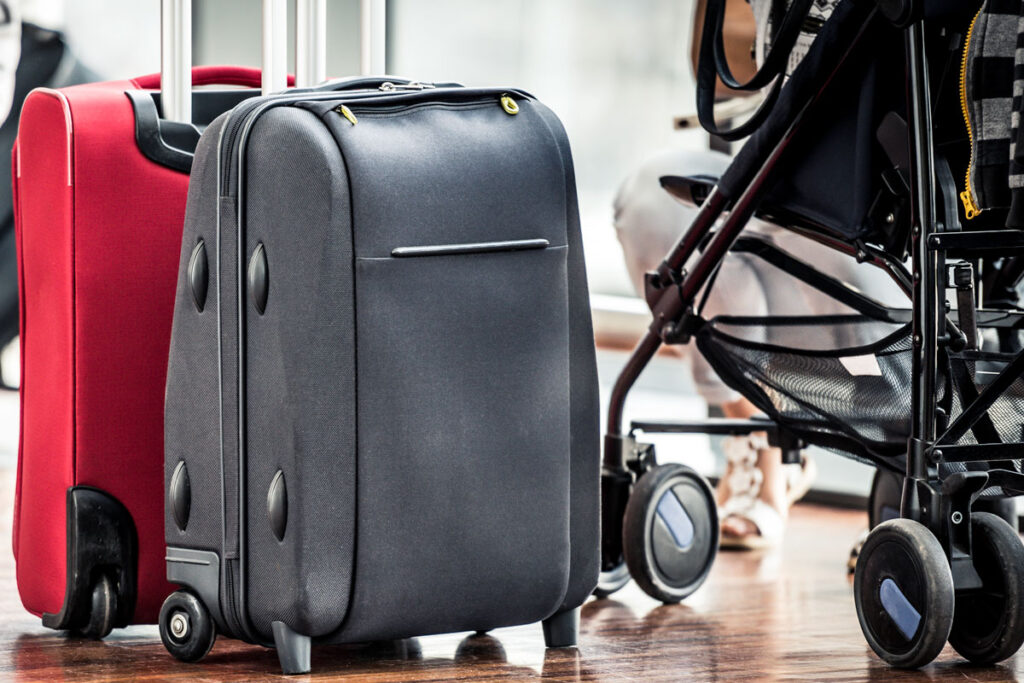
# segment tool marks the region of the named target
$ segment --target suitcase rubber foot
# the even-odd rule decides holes
[[[311,637],[299,634],[288,627],[285,623],[278,621],[273,621],[272,626],[274,641],[282,671],[286,675],[308,673],[311,668]]]
[[[557,612],[541,623],[546,647],[553,648],[573,647],[577,645],[580,614],[580,607]]]

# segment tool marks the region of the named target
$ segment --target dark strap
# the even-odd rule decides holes
[[[719,76],[727,87],[734,90],[751,91],[759,90],[771,83],[778,75],[783,74],[793,49],[798,39],[805,20],[809,13],[814,0],[794,0],[786,11],[774,40],[762,65],[751,79],[745,83],[738,82],[732,74],[726,56],[723,32],[726,0],[708,0],[705,29],[712,12],[712,5],[716,8],[713,46],[715,65]]]
[[[975,384],[964,359],[951,356],[949,359],[952,372],[961,397],[962,409],[977,399],[979,395]],[[992,443],[997,444],[1003,442],[991,419],[990,415],[987,410],[974,424],[971,429],[975,437],[980,444]]]
[[[697,71],[697,114],[702,127],[710,133],[728,140],[736,140],[750,135],[761,125],[770,113],[783,83],[786,64],[799,36],[804,21],[809,12],[813,0],[795,0],[786,13],[779,27],[778,33],[762,65],[751,79],[745,83],[738,82],[731,72],[725,53],[723,33],[726,0],[707,0]],[[744,91],[755,91],[772,84],[765,100],[750,118],[742,124],[730,130],[719,128],[714,119],[714,103],[716,82],[720,78],[729,89]]]

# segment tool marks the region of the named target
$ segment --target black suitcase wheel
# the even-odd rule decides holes
[[[980,590],[966,590],[957,595],[955,611],[949,642],[959,654],[973,663],[985,665],[997,663],[1014,655],[1024,642],[1024,546],[1014,529],[1003,519],[992,513],[979,512],[972,514],[972,554],[975,567],[984,584]]]
[[[624,556],[630,573],[639,586],[649,595],[665,603],[677,603],[694,592],[707,577],[717,552],[719,528],[717,509],[711,487],[703,477],[690,468],[679,464],[669,464],[656,467],[643,474],[631,493],[624,516],[623,537]]]
[[[871,531],[860,552],[854,577],[854,597],[859,621],[866,640],[877,655],[892,666],[903,668],[918,668],[932,661],[944,647],[953,623],[954,593],[952,574],[941,544],[925,526],[915,521],[901,518],[883,522]]]
[[[165,648],[178,660],[186,662],[195,662],[201,660],[212,648],[216,639],[216,630],[209,612],[198,598],[188,591],[179,590],[171,594],[164,602],[159,615],[159,632]]]
[[[102,574],[93,587],[91,594],[89,620],[79,631],[84,637],[99,639],[105,638],[112,631],[117,611],[117,595],[114,583],[110,577]]]

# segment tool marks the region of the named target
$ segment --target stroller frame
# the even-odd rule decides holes
[[[925,47],[925,19],[917,18],[903,27],[904,39],[911,185],[910,192],[912,274],[899,260],[872,246],[846,242],[809,229],[798,220],[784,221],[782,226],[886,271],[910,297],[913,351],[911,412],[900,517],[875,529],[858,559],[855,594],[861,626],[872,649],[893,666],[918,667],[932,660],[949,639],[960,653],[975,662],[990,663],[1011,655],[1024,639],[1023,616],[1001,615],[1001,646],[991,644],[991,633],[965,633],[953,622],[968,610],[956,597],[980,590],[992,574],[992,547],[1003,548],[1008,538],[1000,528],[997,543],[986,530],[991,521],[970,508],[983,490],[999,487],[1003,496],[1024,495],[1024,475],[1009,462],[1024,453],[1024,443],[956,444],[1024,372],[1024,350],[1016,355],[946,426],[936,411],[940,347],[962,348],[968,337],[947,315],[945,301],[947,258],[977,259],[994,254],[1024,253],[1024,232],[1011,230],[964,232],[947,231],[937,216],[938,183],[932,127],[932,96]],[[634,421],[624,430],[624,403],[636,380],[663,344],[687,343],[701,320],[694,314],[695,302],[729,251],[753,251],[860,312],[897,321],[899,311],[888,310],[853,289],[756,238],[740,236],[768,190],[775,171],[835,77],[865,35],[866,28],[884,9],[875,8],[815,95],[803,105],[745,187],[729,201],[715,186],[703,201],[694,220],[655,272],[645,277],[645,296],[654,319],[619,375],[610,396],[602,466],[602,575],[596,594],[603,598],[634,578],[647,593],[665,602],[677,602],[701,585],[715,557],[718,521],[713,496],[704,478],[682,465],[657,466],[653,445],[637,442],[638,433],[768,434],[770,442],[782,449],[784,463],[798,463],[804,440],[769,420]],[[686,482],[704,498],[689,515],[690,543],[703,513],[714,538],[704,540],[698,566],[673,585],[672,569],[659,559],[653,521],[661,514],[664,491]],[[978,308],[977,326],[1024,329],[1024,312]],[[958,472],[939,478],[939,464],[953,462],[987,462],[989,470]],[[890,555],[897,546],[914,560],[918,573],[910,577]],[[899,596],[870,588],[871,581],[885,581],[879,573],[897,577]],[[984,532],[985,558],[976,557],[977,535]],[[656,470],[672,468],[672,472],[646,486]],[[1011,556],[1024,560],[1024,549],[1010,547]],[[683,548],[677,528],[670,528],[678,550]],[[688,271],[683,269],[700,247],[702,251]],[[901,625],[901,614],[917,618]],[[1024,567],[1006,581],[1024,575]]]

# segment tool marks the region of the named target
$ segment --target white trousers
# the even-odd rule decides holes
[[[614,223],[631,279],[638,293],[643,293],[643,274],[657,267],[696,215],[697,208],[682,204],[660,187],[659,178],[664,175],[721,175],[730,162],[730,157],[714,151],[672,150],[653,157],[623,183],[614,201]],[[703,314],[706,319],[720,314],[757,316],[772,315],[822,315],[852,313],[850,309],[757,257],[747,254],[728,254],[711,290]],[[892,306],[908,306],[909,302],[887,275],[873,266],[857,263],[854,259],[774,225],[753,219],[744,230],[767,237],[781,248],[818,269],[851,285],[874,299]],[[721,381],[692,345],[674,347],[690,361],[698,391],[709,404],[719,405],[737,400],[740,396]]]

